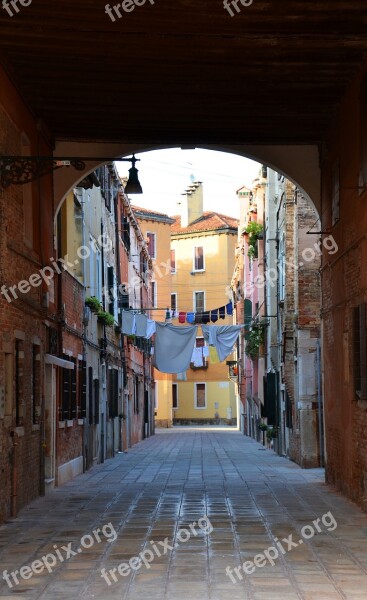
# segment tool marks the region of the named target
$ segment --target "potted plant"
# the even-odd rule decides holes
[[[249,258],[254,259],[252,258],[257,258],[258,254],[257,247],[257,242],[262,236],[263,226],[255,221],[250,221],[245,229],[245,233],[248,234],[248,254]]]
[[[107,312],[100,310],[97,314],[98,320],[104,324],[105,325],[110,327],[114,325],[114,316],[111,314]]]
[[[260,348],[263,347],[265,340],[265,330],[266,322],[257,322],[252,325],[246,343],[245,353],[253,360],[258,359],[260,352]]]
[[[259,425],[259,429],[264,432],[266,432],[268,430],[268,426],[263,422],[262,421]]]
[[[93,297],[89,297],[85,298],[85,305],[89,307],[91,311],[97,313],[101,311],[101,304],[99,300],[96,297],[92,296]]]

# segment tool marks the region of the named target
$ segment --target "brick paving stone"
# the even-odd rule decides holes
[[[17,571],[18,585],[13,579],[11,589],[3,579],[0,585],[0,600],[11,600],[18,596],[26,600],[238,600],[365,600],[367,593],[367,514],[325,484],[322,469],[304,470],[232,429],[188,428],[157,431],[157,435],[137,445],[126,454],[119,455],[37,500],[0,528],[0,573]],[[57,551],[61,553],[50,570],[22,579],[19,574],[21,568]],[[242,565],[272,547],[277,547],[278,556],[255,569],[252,574],[244,574]],[[118,568],[143,551],[153,562],[120,575]],[[206,514],[214,530],[208,535],[198,525]],[[227,576],[227,566],[234,573],[235,583]],[[92,533],[105,528],[98,541]],[[100,575],[103,568],[110,584]],[[288,548],[289,540],[298,545]]]

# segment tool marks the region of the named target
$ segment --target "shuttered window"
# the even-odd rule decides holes
[[[354,370],[354,384],[356,396],[360,399],[367,400],[367,332],[366,328],[367,316],[367,307],[366,303],[363,303],[353,309],[353,348]]]
[[[205,383],[196,383],[195,386],[195,408],[198,409],[205,409],[206,407],[206,387]]]

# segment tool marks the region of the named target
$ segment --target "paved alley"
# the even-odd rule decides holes
[[[323,470],[305,471],[233,430],[180,428],[160,431],[153,437],[58,489],[24,509],[17,518],[0,527],[1,573],[5,571],[8,581],[1,581],[0,597],[9,600],[19,596],[26,600],[89,600],[93,599],[148,600],[231,600],[344,599],[365,600],[367,592],[367,515],[323,483]]]

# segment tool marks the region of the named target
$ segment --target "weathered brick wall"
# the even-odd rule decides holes
[[[65,326],[62,333],[62,348],[63,352],[76,359],[83,354],[82,327],[82,320],[84,304],[83,285],[75,278],[66,271],[61,274],[62,280],[62,301],[65,307],[64,317],[65,321]],[[58,467],[82,455],[83,451],[83,425],[79,425],[77,419],[74,418],[72,426],[61,428],[57,425],[57,465]],[[58,391],[59,407],[61,402],[60,387]]]
[[[33,423],[32,399],[32,350],[33,342],[39,344],[40,354],[37,365],[42,364],[45,345],[45,330],[42,324],[47,315],[47,311],[41,307],[42,286],[33,288],[27,294],[22,294],[14,288],[14,293],[8,291],[11,286],[17,286],[19,282],[38,272],[42,266],[39,252],[39,241],[37,237],[39,196],[37,187],[33,185],[26,195],[27,201],[32,203],[35,223],[32,233],[34,239],[33,248],[25,243],[25,234],[30,225],[24,223],[23,198],[23,186],[12,186],[0,191],[0,285],[4,292],[0,297],[0,494],[0,522],[19,510],[40,494],[41,488],[41,438],[39,409],[41,404],[41,390],[43,386],[43,370],[40,368],[40,380],[37,389],[37,417]],[[15,368],[15,339],[20,339],[21,352],[19,377],[20,385],[20,419],[17,427],[15,416],[15,375],[10,378],[13,391],[13,406],[5,410],[5,354],[10,355],[11,367]],[[0,153],[7,155],[21,155],[21,142],[22,126],[15,123],[4,109],[0,106]],[[43,236],[52,238],[50,232],[45,228]],[[22,118],[21,109],[18,118]]]
[[[320,238],[309,234],[317,220],[317,215],[311,203],[300,194],[288,186],[287,191],[286,224],[286,250],[287,262],[285,314],[286,346],[284,370],[285,385],[292,402],[293,427],[289,431],[289,457],[304,467],[315,467],[319,465],[317,404],[316,394],[306,397],[298,398],[299,378],[303,376],[300,371],[301,364],[295,366],[295,357],[314,360],[316,356],[316,342],[320,337],[321,286],[319,273],[321,250],[317,243]],[[302,409],[295,405],[297,401],[301,401]],[[310,377],[316,377],[316,373],[310,373]]]

